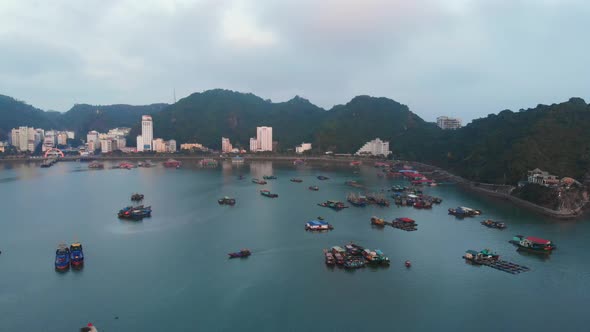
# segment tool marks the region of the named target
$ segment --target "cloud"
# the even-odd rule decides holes
[[[202,90],[220,87],[255,93],[265,98],[284,101],[297,93],[326,108],[345,102],[358,94],[385,96],[406,104],[428,121],[442,114],[471,119],[507,108],[516,109],[565,100],[572,96],[589,98],[587,89],[590,70],[585,59],[589,51],[584,34],[589,28],[590,3],[585,1],[527,0],[500,1],[442,0],[323,0],[257,0],[183,0],[57,1],[47,2],[4,0],[0,4],[0,93],[12,95],[42,108],[66,110],[75,102],[100,103],[132,103],[171,102],[173,87],[179,96]]]

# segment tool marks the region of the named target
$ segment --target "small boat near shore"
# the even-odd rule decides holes
[[[93,161],[89,163],[88,166],[89,169],[104,169],[104,164],[96,161]]]
[[[55,255],[55,269],[58,271],[67,271],[70,267],[70,249],[65,245],[67,244],[59,244]]]
[[[250,256],[251,254],[250,250],[248,249],[243,249],[239,251],[231,253],[228,254],[230,259],[233,258],[245,258]]]
[[[221,205],[227,205],[231,206],[235,205],[236,201],[234,198],[231,198],[226,196],[218,200],[218,204]]]
[[[255,178],[251,180],[253,181],[252,182],[256,184],[263,185],[267,184],[267,182],[266,181]]]
[[[311,186],[307,188],[310,190],[313,191],[319,191],[319,187],[317,186]]]
[[[489,228],[504,229],[507,227],[504,222],[493,221],[489,219],[482,221],[481,224]]]
[[[169,159],[164,162],[163,161],[163,166],[167,168],[180,168],[182,163],[180,161],[173,159]]]
[[[269,175],[269,176],[266,175],[262,177],[264,178],[262,179],[267,180],[273,180],[277,179],[277,177],[273,175]]]
[[[518,249],[522,249],[530,252],[542,254],[549,254],[556,248],[554,244],[549,240],[531,236],[526,237],[521,235],[516,235],[508,242],[518,247]]]
[[[263,196],[271,198],[277,198],[278,196],[278,194],[272,193],[268,190],[260,190],[260,194]]]
[[[345,204],[339,201],[329,200],[327,201],[322,203],[318,203],[319,206],[326,207],[333,209],[338,211],[349,207],[345,205]]]
[[[303,180],[298,178],[294,178],[290,179],[290,181],[295,183],[299,183],[303,182]]]
[[[321,180],[327,180],[330,178],[322,175],[320,175],[316,177],[318,178],[316,179]]]

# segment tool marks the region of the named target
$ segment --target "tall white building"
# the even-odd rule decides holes
[[[377,138],[373,140],[368,142],[356,152],[356,155],[372,155],[377,156],[381,155],[383,156],[387,156],[392,153],[389,149],[389,142],[380,140],[381,139]]]
[[[137,135],[137,152],[143,152],[144,150],[143,138],[140,134],[138,137]]]
[[[232,145],[229,138],[222,137],[222,153],[230,153],[232,150]]]
[[[20,134],[19,129],[15,128],[11,130],[11,139],[10,141],[11,145],[12,145],[18,148],[20,145]]]
[[[249,143],[250,151],[252,152],[256,152],[258,149],[258,144],[256,139],[254,138],[250,138],[250,145]]]
[[[445,116],[441,116],[437,118],[437,124],[441,129],[446,130],[452,130],[457,129],[462,127],[462,125],[461,120],[457,118],[453,118]]]
[[[99,139],[99,133],[96,131],[91,131],[87,133],[87,143],[88,143],[92,141],[96,143],[94,144],[98,143]]]
[[[272,127],[257,127],[257,150],[260,151],[272,151]]]
[[[174,153],[177,151],[177,144],[176,140],[172,139],[168,141],[167,142],[167,152]]]
[[[67,132],[61,132],[57,134],[57,144],[60,145],[66,145],[67,143],[68,136]]]
[[[143,141],[143,151],[148,151],[152,150],[153,132],[153,126],[152,117],[148,115],[143,115],[142,118],[142,136],[141,134]]]
[[[112,152],[113,150],[113,141],[110,139],[101,139],[100,142],[101,153],[105,153]]]

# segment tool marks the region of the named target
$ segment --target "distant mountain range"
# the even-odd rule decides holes
[[[74,105],[71,109],[64,113],[52,111],[43,111],[16,99],[4,95],[0,95],[0,139],[4,139],[8,137],[12,128],[23,126],[31,126],[36,128],[65,130],[66,129],[75,131],[78,137],[84,136],[90,130],[106,131],[109,129],[117,127],[132,127],[140,120],[142,114],[154,114],[164,109],[169,104],[155,104],[139,106],[126,105],[122,104],[118,105],[98,105],[78,104]]]
[[[154,121],[154,136],[185,142],[196,142],[219,149],[222,135],[234,143],[248,148],[249,138],[255,136],[256,126],[273,126],[273,140],[279,141],[279,149],[283,151],[303,142],[311,142],[318,151],[354,152],[366,142],[377,137],[390,141],[390,148],[396,157],[433,164],[475,181],[495,183],[514,183],[523,177],[527,170],[538,167],[561,176],[571,176],[582,180],[590,167],[590,107],[583,99],[573,98],[561,104],[539,105],[535,108],[516,112],[506,110],[474,121],[461,129],[453,131],[443,131],[434,124],[424,121],[406,106],[390,99],[358,95],[348,103],[325,110],[298,96],[286,102],[274,103],[251,94],[218,89],[193,94],[172,105],[156,104],[141,106],[119,105],[95,106],[82,104],[76,105],[66,113],[46,112],[6,96],[0,96],[0,138],[5,137],[11,128],[24,125],[46,128],[69,129],[76,131],[79,135],[91,130],[105,131],[110,128],[125,126],[133,128],[129,143],[139,132],[140,114],[152,114]]]

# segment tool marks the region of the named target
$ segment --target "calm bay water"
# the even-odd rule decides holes
[[[442,204],[430,210],[392,207],[351,208],[338,212],[315,205],[329,199],[343,200],[354,189],[343,184],[347,180],[358,180],[376,191],[400,182],[378,178],[373,167],[362,167],[357,175],[348,167],[336,168],[321,164],[296,168],[287,164],[260,162],[235,167],[228,163],[214,169],[200,169],[187,162],[186,168],[178,169],[88,170],[85,163],[63,162],[44,170],[33,164],[0,164],[0,331],[74,331],[91,321],[102,331],[434,331],[587,331],[587,306],[590,301],[590,265],[586,256],[590,249],[590,220],[552,221],[505,203],[463,192],[451,185],[424,189],[426,193],[444,198]],[[321,249],[351,241],[384,251],[392,261],[390,268],[351,270],[325,267]],[[461,258],[466,249],[494,248],[505,259],[530,267],[532,271],[513,276],[490,268],[467,265]],[[86,265],[83,270],[57,274],[52,267],[57,243],[79,240],[85,247]],[[520,253],[508,242],[514,233],[552,239],[559,248],[547,259]],[[140,222],[120,221],[115,212],[130,203],[128,196],[135,191],[146,195],[145,204],[153,206],[153,217]],[[507,221],[508,230],[487,229],[478,223],[482,218],[459,220],[446,214],[447,208],[459,205],[482,209],[486,218]],[[384,229],[371,228],[368,220],[374,215],[389,219],[406,216],[417,220],[418,232],[406,232],[388,227]],[[336,227],[333,232],[318,234],[304,232],[304,222],[321,215]],[[246,247],[254,252],[248,259],[227,260],[227,253]],[[249,179],[273,174],[279,177],[264,186],[254,185]],[[237,198],[235,207],[219,206],[215,200],[226,195]],[[263,187],[281,195],[277,200],[263,197],[257,193]],[[407,258],[414,263],[410,270],[402,266]],[[321,191],[311,192],[306,187],[319,184]],[[314,178],[321,174],[331,177],[327,182]],[[292,176],[304,179],[303,183],[290,183]]]

